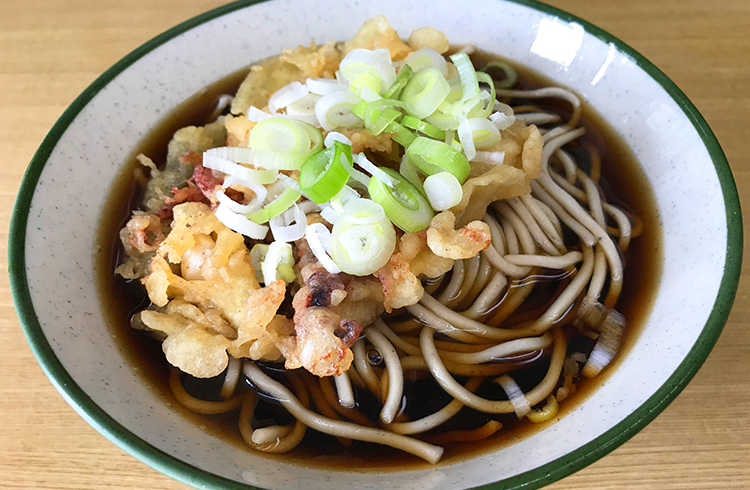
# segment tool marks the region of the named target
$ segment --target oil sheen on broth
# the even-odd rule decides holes
[[[242,440],[237,427],[239,408],[229,413],[212,416],[192,413],[175,401],[168,386],[169,367],[159,342],[129,326],[130,316],[149,305],[149,299],[136,281],[127,282],[113,272],[123,251],[117,235],[140,198],[143,174],[134,157],[142,152],[157,162],[164,161],[168,142],[175,131],[184,126],[205,124],[220,95],[235,93],[248,71],[243,69],[210,85],[184,102],[165,118],[141,141],[128,160],[110,193],[111,197],[101,215],[95,259],[98,287],[107,324],[125,357],[137,371],[143,382],[183,417],[227,442],[250,451]],[[596,390],[618,366],[638,337],[652,307],[652,292],[657,289],[661,274],[661,230],[654,197],[648,181],[626,144],[608,127],[591,107],[584,103],[582,123],[587,132],[579,142],[594,146],[602,156],[602,177],[600,184],[609,202],[617,204],[643,221],[643,233],[633,240],[625,256],[625,281],[617,308],[628,319],[623,344],[615,359],[602,374],[591,380],[577,376],[575,394],[560,403],[560,413],[551,421],[540,424],[517,420],[514,414],[490,415],[466,407],[455,417],[437,430],[473,429],[493,418],[503,423],[503,428],[492,436],[479,442],[443,444],[445,452],[440,464],[451,463],[511,444],[552,423],[574,409]],[[418,458],[388,447],[354,441],[352,447],[344,447],[331,437],[309,429],[302,443],[290,452],[263,456],[298,464],[333,469],[337,467],[392,470],[432,466]],[[404,397],[421,402],[408,404],[406,411],[411,420],[439,410],[452,399],[428,376],[415,377],[414,371],[405,373]],[[519,72],[518,88],[529,89],[556,85],[547,79],[523,67],[511,63]],[[265,403],[256,408],[255,419],[288,423],[294,421],[279,406]],[[184,382],[185,389],[196,396],[219,392],[222,380],[195,380],[188,377]],[[514,378],[524,391],[536,385],[546,373],[548,363],[541,363]],[[567,327],[568,353],[576,351],[590,352],[595,341],[583,336],[572,337],[576,328]],[[498,385],[486,382],[476,394],[490,398],[505,397]],[[491,60],[508,61],[480,50],[471,56],[479,69]],[[563,104],[552,106],[534,100],[537,106],[557,112],[565,118],[570,110]],[[584,158],[587,153],[578,143],[568,147],[574,156]],[[537,293],[531,295],[518,311],[539,302]],[[373,403],[373,410],[362,409],[372,420],[377,420],[378,407]],[[360,390],[357,394],[361,406],[366,406],[367,392]],[[540,278],[541,283],[534,290],[544,291],[546,278]]]

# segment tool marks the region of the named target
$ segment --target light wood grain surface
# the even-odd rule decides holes
[[[175,24],[223,3],[219,0],[2,0],[0,11],[0,268],[0,421],[0,489],[187,489],[121,451],[87,424],[65,403],[42,373],[24,339],[12,305],[7,278],[6,240],[13,200],[24,171],[36,147],[62,111],[95,77],[132,49]],[[732,314],[714,351],[687,389],[648,427],[611,454],[587,468],[548,487],[557,490],[588,489],[750,489],[750,303],[748,278],[745,267]],[[723,146],[733,170],[743,204],[750,198],[750,155],[747,144],[750,137],[750,4],[749,0],[681,1],[634,0],[611,2],[596,0],[553,0],[554,5],[578,15],[617,36],[650,59],[678,84],[704,115]]]

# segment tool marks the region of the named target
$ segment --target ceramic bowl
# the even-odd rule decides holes
[[[122,449],[170,476],[197,488],[299,488],[332,490],[351,487],[403,489],[463,488],[495,483],[494,488],[536,488],[576,471],[617,447],[652,420],[677,395],[699,368],[717,339],[729,313],[740,273],[742,234],[739,202],[728,164],[712,132],[690,101],[663,73],[621,41],[579,18],[534,1],[471,0],[457,11],[449,1],[427,0],[343,3],[320,0],[283,0],[232,3],[189,20],[144,44],[107,70],[71,104],[47,135],[26,171],[13,214],[9,246],[11,284],[18,315],[37,359],[57,389],[81,416]],[[124,359],[104,322],[94,278],[93,248],[100,214],[113,180],[136,143],[173,107],[208,84],[256,60],[278,53],[285,47],[329,39],[348,40],[364,20],[383,12],[401,34],[426,24],[444,31],[453,43],[470,43],[523,64],[584,96],[633,150],[654,190],[663,232],[663,274],[647,324],[625,359],[592,396],[558,422],[510,446],[464,461],[421,470],[369,473],[352,470],[341,474],[281,463],[225,443],[174,413],[165,400],[146,387],[133,366]]]

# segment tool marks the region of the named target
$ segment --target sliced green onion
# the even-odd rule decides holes
[[[262,111],[256,107],[250,106],[247,111],[246,117],[250,121],[257,123],[268,118],[272,117],[272,115],[266,112]]]
[[[330,131],[340,127],[350,128],[361,127],[362,124],[359,118],[353,114],[353,108],[362,101],[357,95],[350,91],[345,90],[330,93],[320,98],[315,105],[315,114],[320,124],[325,130]]]
[[[292,242],[298,240],[304,236],[305,231],[307,224],[306,216],[301,206],[294,203],[292,208],[287,209],[284,213],[269,220],[270,227],[274,240],[282,242]],[[313,201],[304,201],[310,203]]]
[[[268,244],[256,243],[250,251],[250,258],[251,264],[255,270],[255,276],[258,282],[261,283],[264,281],[263,277],[262,268],[262,264],[267,254],[269,246]]]
[[[518,80],[518,75],[515,69],[508,64],[503,62],[493,61],[484,66],[483,71],[488,72],[494,69],[498,69],[504,71],[504,78],[501,80],[493,80],[493,85],[502,89],[508,89],[514,87]]]
[[[271,112],[275,114],[282,108],[299,100],[309,93],[309,92],[306,86],[297,81],[293,81],[275,92],[270,98],[268,102],[268,107]]]
[[[368,188],[371,198],[383,207],[387,217],[402,230],[409,232],[415,232],[427,228],[434,214],[428,202],[415,185],[410,182],[402,175],[394,170],[387,168],[381,168],[396,184],[391,188],[375,176],[371,179]]]
[[[444,131],[427,122],[412,116],[406,115],[401,122],[405,127],[418,131],[424,135],[437,139],[444,139],[446,135]]]
[[[250,134],[250,145],[254,151],[255,163],[259,167],[288,170],[297,170],[311,154],[322,147],[323,140],[322,133],[312,125],[299,120],[277,117],[273,117],[262,121],[253,128]]]
[[[448,74],[447,63],[444,57],[435,50],[431,48],[423,48],[409,54],[405,60],[406,66],[411,67],[416,72],[424,68],[428,68],[429,67],[438,69],[445,77]]]
[[[472,137],[475,149],[480,150],[484,150],[495,145],[501,141],[501,135],[497,127],[489,120],[485,118],[472,118],[468,120],[468,124]]]
[[[366,73],[380,81],[382,91],[388,90],[395,81],[397,77],[393,66],[390,61],[381,53],[365,49],[355,49],[346,55],[340,64],[339,69],[343,75],[350,83],[355,81],[362,73]]]
[[[341,214],[343,214],[345,205],[351,201],[360,198],[360,194],[349,186],[344,186],[339,193],[330,200],[327,205],[324,205],[320,213],[323,218],[330,223],[334,224],[339,219]]]
[[[335,140],[334,145],[311,156],[300,168],[300,187],[315,203],[320,204],[327,202],[342,189],[349,179],[349,174],[342,163],[341,156],[346,155],[347,160],[351,159],[351,147]]]
[[[361,99],[366,101],[371,102],[384,99],[379,94],[367,86],[363,86],[358,94],[361,98]]]
[[[401,160],[399,168],[399,173],[407,179],[411,183],[421,192],[423,191],[423,184],[417,172],[415,165],[409,160],[407,155],[405,153]]]
[[[346,85],[341,83],[334,79],[318,78],[315,79],[307,78],[306,83],[307,88],[310,93],[316,94],[324,96],[337,91],[342,91],[347,89]]]
[[[502,165],[504,162],[504,158],[505,152],[499,151],[477,151],[473,162],[477,162],[490,164],[495,165]]]
[[[244,216],[236,213],[232,211],[227,207],[220,203],[214,213],[217,219],[229,228],[236,232],[257,240],[263,240],[267,234],[269,227],[260,225],[250,220]]]
[[[361,96],[363,90],[367,89],[376,94],[380,93],[382,85],[381,78],[368,72],[362,72],[352,81],[348,89],[356,94]]]
[[[479,93],[479,87],[476,73],[472,63],[469,57],[466,53],[460,52],[450,56],[450,58],[458,70],[462,88],[462,95],[461,100],[466,101],[478,95]]]
[[[445,113],[440,110],[436,110],[433,114],[425,118],[425,121],[433,125],[439,129],[444,131],[453,130],[457,129],[459,123],[457,117],[449,113]]]
[[[204,167],[219,171],[247,182],[261,184],[269,184],[276,180],[278,173],[276,170],[261,170],[248,168],[234,162],[249,163],[245,160],[254,160],[253,150],[246,148],[222,147],[208,150],[204,152],[202,162]]]
[[[371,274],[386,264],[390,258],[396,246],[396,235],[395,230],[391,222],[385,218],[371,224],[360,224],[352,223],[343,218],[348,214],[355,214],[362,219],[367,213],[357,200],[350,203],[345,207],[344,214],[334,225],[331,240],[332,257],[337,266],[344,272],[354,275],[363,276]],[[355,213],[349,213],[350,209],[355,207],[353,203],[357,203]],[[374,202],[369,201],[375,206],[380,206]],[[373,210],[370,214],[374,214]]]
[[[475,158],[476,152],[474,145],[471,128],[466,117],[462,116],[459,119],[459,126],[457,132],[460,142],[463,148],[464,154],[467,160],[471,160]]]
[[[319,123],[316,117],[315,110],[316,103],[321,97],[320,95],[309,93],[300,99],[286,106],[286,114],[290,117],[315,125]]]
[[[259,208],[266,197],[267,191],[266,187],[260,184],[242,181],[234,177],[228,177],[223,184],[223,188],[216,191],[215,196],[219,203],[223,204],[235,213],[244,214],[254,211]],[[236,202],[225,194],[224,190],[232,185],[241,185],[253,191],[254,196],[251,202],[245,205]]]
[[[287,153],[294,153],[309,148],[310,144],[309,134],[298,125],[296,121],[280,117],[273,117],[257,123],[250,133],[250,146],[253,150],[260,151],[267,151]]]
[[[490,121],[500,130],[504,130],[510,127],[514,123],[516,119],[511,110],[511,114],[509,115],[504,112],[499,111],[494,113],[489,116]]]
[[[383,208],[372,200],[360,198],[353,200],[347,204],[341,218],[348,223],[365,225],[372,224],[385,219],[386,215]]]
[[[449,172],[441,172],[428,176],[425,180],[424,185],[424,189],[431,206],[437,211],[442,211],[453,207],[460,203],[462,196],[462,187],[454,175]]]
[[[274,240],[269,246],[261,266],[263,277],[263,282],[267,285],[273,283],[279,278],[283,279],[288,283],[294,281],[296,276],[293,270],[294,261],[291,244]]]
[[[356,115],[360,120],[364,120],[366,108],[369,103],[366,101],[361,101],[355,105],[351,110],[352,114]]]
[[[347,137],[340,133],[335,131],[330,131],[326,136],[324,140],[324,145],[327,149],[333,146],[335,141],[338,141],[346,145],[352,146],[352,143]]]
[[[407,148],[406,153],[409,159],[425,174],[430,175],[443,171],[447,171],[453,174],[461,184],[468,177],[470,170],[470,165],[465,156],[448,144],[425,137],[417,137],[411,145]]]
[[[395,183],[388,175],[384,170],[380,168],[368,160],[364,153],[360,153],[353,156],[353,160],[362,168],[373,176],[376,177],[390,187],[394,187]]]
[[[340,273],[342,271],[336,264],[331,257],[331,233],[324,224],[319,222],[308,225],[305,233],[306,239],[311,250],[320,263],[329,273],[334,274]]]
[[[279,215],[285,211],[295,203],[301,194],[290,187],[287,187],[282,193],[271,202],[269,203],[260,210],[248,214],[247,217],[253,222],[259,224],[267,223],[270,219]]]
[[[402,113],[395,109],[388,107],[381,111],[376,110],[372,111],[366,110],[365,122],[365,126],[372,135],[378,135],[383,132],[390,123],[396,121],[401,118]],[[374,102],[368,105],[376,104]]]
[[[487,118],[492,111],[494,107],[496,100],[496,89],[492,79],[487,73],[481,72],[477,72],[477,76],[478,82],[484,83],[488,85],[490,89],[489,96],[489,100],[487,106],[476,116],[480,117]]]
[[[416,138],[414,134],[409,130],[402,125],[394,121],[392,122],[386,127],[385,132],[392,133],[395,135],[391,138],[396,142],[406,148],[410,146]]]
[[[400,98],[406,105],[406,109],[409,114],[419,119],[426,117],[433,113],[444,100],[450,92],[450,85],[438,68],[424,68],[418,72],[411,78],[401,94]]]
[[[383,95],[384,98],[389,99],[398,99],[403,89],[407,84],[410,78],[413,73],[412,67],[408,65],[403,66],[398,74],[396,81]]]

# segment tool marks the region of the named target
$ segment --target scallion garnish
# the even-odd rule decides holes
[[[437,211],[442,211],[455,206],[460,203],[463,194],[461,185],[453,174],[449,172],[441,172],[428,176],[424,182],[424,189],[431,206]]]
[[[294,204],[301,195],[291,187],[287,187],[279,196],[259,210],[248,214],[247,217],[253,222],[259,224],[267,223],[270,219],[279,215],[285,211]]]
[[[445,99],[450,92],[450,85],[441,72],[435,68],[424,68],[415,74],[409,81],[402,92],[400,98],[406,105],[406,109],[409,114],[419,119],[426,117],[432,114]]]
[[[368,199],[357,199],[347,204],[344,209],[344,214],[334,225],[331,240],[332,257],[336,265],[344,272],[354,275],[363,276],[371,274],[386,264],[390,258],[396,246],[396,235],[393,225],[386,217],[372,223],[362,224],[345,219],[348,214],[361,220],[382,211],[380,205]]]
[[[424,174],[431,175],[443,171],[447,171],[453,174],[462,184],[469,174],[470,170],[470,165],[466,157],[450,145],[443,142],[424,137],[417,137],[411,145],[406,149],[406,154],[410,161],[414,163]]]
[[[335,140],[332,146],[313,155],[303,164],[300,170],[300,187],[315,203],[320,204],[327,202],[342,189],[349,179],[349,174],[342,161],[342,155],[351,167],[351,147]]]
[[[406,127],[412,129],[432,138],[442,140],[446,138],[446,132],[438,128],[431,124],[412,116],[407,115],[403,117],[401,123]]]
[[[426,228],[434,215],[431,207],[425,198],[415,185],[410,182],[402,175],[394,170],[387,168],[379,169],[387,174],[395,185],[389,186],[377,177],[373,177],[370,181],[368,188],[371,197],[374,201],[382,206],[388,218],[401,229],[408,232],[415,232]]]

